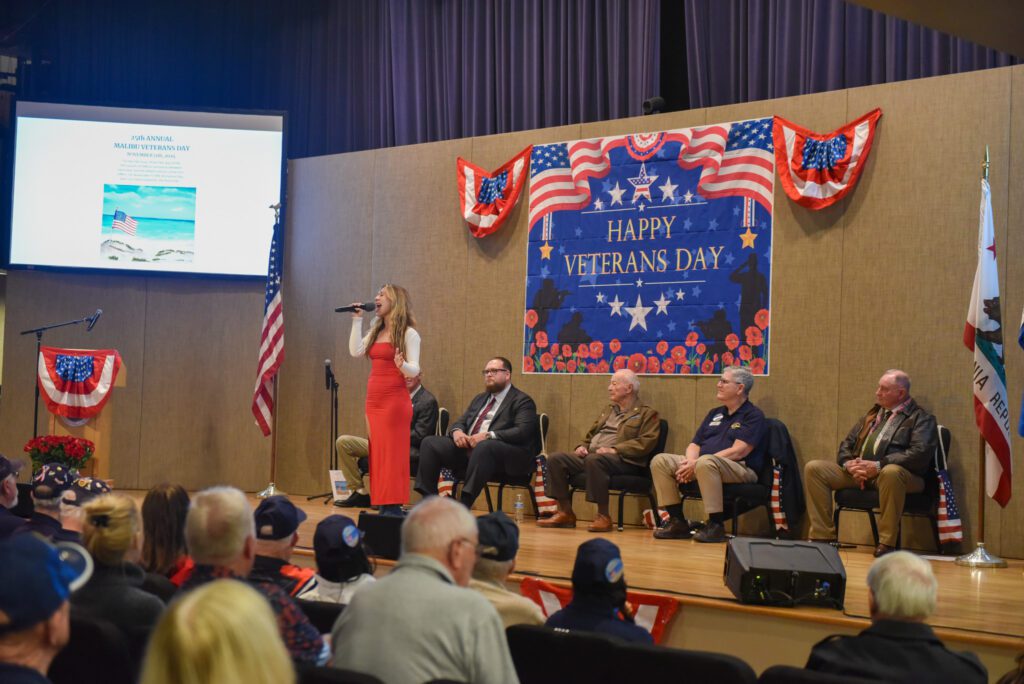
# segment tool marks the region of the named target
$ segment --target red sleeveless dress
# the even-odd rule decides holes
[[[410,426],[412,419],[412,403],[402,375],[394,363],[395,347],[390,343],[377,342],[372,345],[367,353],[372,365],[368,380],[365,412],[369,428],[369,457],[370,497],[373,505],[405,504],[409,502],[410,452]]]

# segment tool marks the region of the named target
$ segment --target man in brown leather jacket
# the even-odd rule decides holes
[[[624,368],[613,375],[608,388],[609,402],[572,454],[556,453],[550,457],[548,463],[549,477],[547,494],[558,502],[559,511],[549,519],[537,521],[540,527],[575,528],[576,518],[573,512],[569,484],[572,477],[582,472],[587,474],[587,501],[597,504],[598,514],[587,530],[594,532],[608,532],[613,528],[609,512],[609,482],[612,475],[647,475],[650,458],[660,435],[659,415],[655,410],[643,404],[638,397],[639,380],[634,372]]]
[[[885,372],[879,381],[876,393],[877,404],[855,424],[839,447],[837,462],[817,460],[806,463],[804,481],[810,524],[810,538],[817,541],[832,541],[837,537],[833,522],[832,491],[854,487],[878,489],[881,513],[878,526],[879,544],[875,551],[876,558],[895,549],[906,494],[922,492],[937,441],[936,419],[910,397],[910,377],[901,370],[892,369]]]

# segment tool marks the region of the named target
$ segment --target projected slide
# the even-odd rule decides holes
[[[281,199],[282,123],[281,116],[140,110],[27,103],[18,103],[11,244],[11,265],[259,276],[265,275],[274,214],[268,207]]]

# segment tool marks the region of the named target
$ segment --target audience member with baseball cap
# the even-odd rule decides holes
[[[633,642],[653,643],[653,638],[649,632],[635,624],[626,600],[626,584],[620,551],[616,545],[604,539],[594,539],[579,545],[572,575],[573,597],[568,606],[550,616],[546,623],[548,627],[604,633]]]
[[[26,521],[12,513],[9,509],[16,507],[18,502],[18,496],[17,479],[21,469],[24,465],[23,461],[17,460],[10,460],[0,454],[0,541],[8,538],[26,526]]]
[[[61,504],[63,493],[70,488],[79,476],[78,472],[74,469],[59,463],[44,464],[34,477],[32,493],[33,513],[28,521],[27,530],[37,533],[53,541],[81,542],[80,533],[63,528],[61,518]]]
[[[83,528],[84,515],[83,506],[90,501],[101,495],[110,493],[112,488],[102,479],[87,477],[81,477],[74,481],[70,488],[64,491],[61,500],[61,521],[64,529],[81,534]]]
[[[0,680],[6,684],[36,684],[49,682],[46,674],[54,657],[67,644],[69,637],[69,595],[90,579],[93,564],[87,552],[77,545],[62,543],[55,546],[40,536],[33,534],[20,534],[0,543]]]
[[[298,595],[299,599],[335,603],[347,605],[356,591],[375,581],[373,574],[374,568],[363,546],[361,533],[353,519],[343,515],[329,515],[318,524],[314,533],[313,544],[317,568],[317,572],[311,585]]]
[[[544,625],[544,615],[536,603],[508,589],[505,583],[515,567],[515,560],[519,545],[519,528],[505,513],[498,511],[477,518],[479,541],[479,556],[473,570],[469,588],[479,592],[494,606],[506,627],[517,624]]]
[[[252,581],[275,583],[293,597],[310,588],[314,580],[314,570],[290,564],[293,551],[299,539],[298,526],[308,517],[285,496],[277,495],[266,498],[259,504],[254,513],[256,540],[254,564],[249,576]]]

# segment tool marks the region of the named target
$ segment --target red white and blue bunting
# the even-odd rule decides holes
[[[78,350],[43,346],[40,351],[37,369],[37,381],[48,410],[53,414],[76,420],[90,418],[99,414],[109,397],[121,366],[121,358],[117,350]]]

